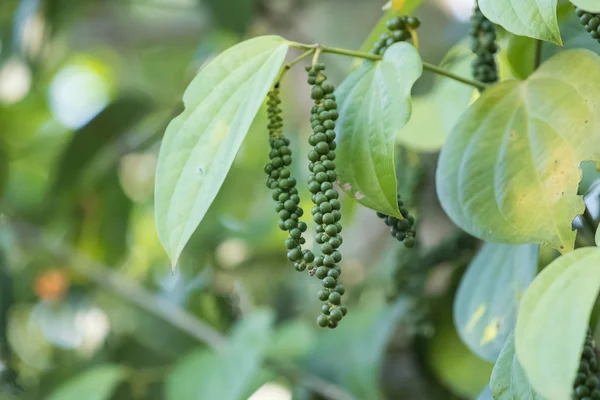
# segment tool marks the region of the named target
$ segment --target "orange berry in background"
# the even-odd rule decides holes
[[[42,273],[36,277],[34,285],[34,291],[39,298],[45,300],[57,300],[63,297],[69,286],[69,281],[64,271],[57,269],[53,269]]]

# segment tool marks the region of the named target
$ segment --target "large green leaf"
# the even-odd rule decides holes
[[[411,112],[410,94],[412,86],[422,73],[422,61],[416,49],[408,43],[396,43],[389,48],[380,62],[368,62],[352,73],[340,86],[337,92],[340,116],[336,128],[338,135],[338,170],[340,186],[348,193],[365,206],[389,215],[400,216],[397,205],[397,186],[394,163],[394,144],[397,133],[409,120]]]
[[[127,369],[118,365],[102,365],[86,371],[65,382],[49,395],[45,400],[78,400],[82,399],[91,400],[108,400],[117,386],[129,373]]]
[[[543,397],[538,394],[531,386],[519,361],[515,352],[514,335],[512,332],[507,339],[492,372],[490,383],[490,387],[494,400],[543,400]]]
[[[510,32],[517,35],[526,36],[547,41],[561,45],[562,43],[557,18],[557,14],[556,9],[558,0],[521,0],[517,1],[509,0],[479,0],[479,6],[484,15],[491,21],[500,25]]]
[[[597,1],[599,0],[570,0],[572,4],[576,6],[589,12],[596,13],[600,13],[600,2]]]
[[[249,389],[260,370],[261,364],[268,350],[272,334],[273,315],[266,311],[257,311],[244,319],[237,325],[231,335],[229,342],[220,351],[202,350],[194,351],[179,361],[167,377],[165,386],[166,400],[173,400],[186,399],[193,400],[215,399],[224,400],[241,400],[245,399]]]
[[[426,95],[413,98],[412,114],[409,122],[400,131],[397,137],[397,143],[418,152],[434,152],[439,151],[462,113],[466,110],[476,91],[471,87],[447,78],[437,76],[431,91]],[[462,76],[471,76],[471,64],[474,57],[467,43],[462,41],[449,51],[440,64],[441,67]]]
[[[59,162],[53,189],[55,194],[68,187],[75,185],[85,169],[100,151],[112,145],[147,114],[152,110],[148,99],[137,95],[129,95],[118,99],[109,105],[87,124],[75,132],[70,142],[66,147]]]
[[[461,280],[454,302],[454,319],[456,328],[461,338],[474,353],[486,360],[495,362],[507,338],[514,329],[516,320],[519,301],[524,291],[534,279],[537,272],[539,249],[537,245],[524,245],[518,246],[487,243],[471,262]]]
[[[571,221],[584,210],[583,200],[576,194],[581,175],[579,165],[583,160],[600,160],[600,141],[596,140],[600,126],[600,100],[597,95],[600,88],[600,56],[586,50],[573,50],[559,54],[548,61],[524,82],[506,81],[487,90],[459,121],[442,150],[437,171],[437,192],[443,207],[456,224],[469,233],[487,241],[517,244],[535,243],[546,244],[566,252],[574,248],[575,233],[571,229]]]
[[[593,247],[579,248],[573,252],[558,258],[543,270],[525,293],[521,302],[515,333],[515,340],[517,355],[532,386],[543,396],[551,400],[560,400],[569,399],[575,377],[579,366],[582,349],[592,310],[600,289],[600,249]]]
[[[155,215],[159,237],[174,266],[185,245],[202,219],[219,190],[250,126],[283,63],[289,45],[283,38],[276,36],[265,36],[243,42],[229,49],[217,57],[196,76],[187,89],[183,98],[185,110],[168,125],[160,150],[156,175],[155,198]]]

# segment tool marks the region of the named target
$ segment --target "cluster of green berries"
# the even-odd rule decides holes
[[[307,224],[298,220],[303,214],[303,209],[299,207],[300,199],[296,185],[296,180],[291,176],[289,167],[292,162],[291,151],[289,147],[290,141],[283,136],[280,103],[279,90],[277,86],[268,94],[267,109],[269,122],[268,126],[271,151],[269,153],[270,162],[265,165],[264,170],[267,175],[266,185],[272,190],[272,197],[276,202],[276,210],[279,215],[279,229],[289,232],[289,238],[284,242],[288,250],[287,257],[293,263],[296,270],[303,272],[314,259],[314,254],[308,250],[302,250],[301,245],[306,242],[302,235],[307,229]]]
[[[413,216],[409,214],[408,210],[405,207],[400,195],[398,193],[398,207],[404,219],[401,219],[378,212],[377,213],[378,217],[384,220],[385,224],[390,227],[390,232],[393,237],[404,243],[405,247],[410,248],[414,247],[416,239],[415,238],[416,231],[415,230],[415,221]]]
[[[418,18],[414,17],[401,16],[390,19],[387,23],[388,32],[382,33],[379,40],[375,42],[374,47],[369,53],[383,55],[387,48],[396,43],[405,41],[411,38],[411,34],[410,30],[415,30],[422,24]]]
[[[486,18],[480,10],[478,5],[476,5],[470,21],[471,25],[469,35],[471,38],[471,49],[477,57],[473,62],[472,66],[474,79],[484,83],[495,83],[498,79],[498,70],[494,55],[498,51],[498,47],[496,43],[496,29],[494,24]]]
[[[595,39],[600,42],[600,14],[591,13],[576,7],[576,14],[580,21],[585,27],[586,31],[590,33],[591,37]]]
[[[335,328],[347,312],[347,308],[341,304],[342,296],[345,292],[345,288],[338,280],[341,273],[339,262],[343,259],[339,249],[343,241],[340,234],[342,230],[339,195],[333,184],[337,179],[335,159],[336,141],[335,122],[338,118],[337,104],[334,92],[334,86],[326,81],[327,77],[323,72],[325,68],[324,64],[318,63],[311,67],[307,67],[308,77],[308,83],[312,86],[311,97],[314,101],[310,119],[313,133],[309,138],[309,143],[313,148],[308,154],[310,174],[308,180],[308,187],[312,195],[312,201],[315,205],[311,211],[316,227],[316,242],[320,244],[322,255],[314,258],[314,273],[322,282],[323,288],[318,292],[318,296],[321,301],[325,302],[322,306],[322,313],[317,320],[318,326]]]
[[[580,365],[574,384],[572,400],[600,400],[600,379],[597,375],[598,371],[598,363],[597,356],[595,352],[595,343],[591,329],[588,329],[581,358]]]

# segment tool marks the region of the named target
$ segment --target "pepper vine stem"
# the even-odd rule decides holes
[[[276,80],[275,81],[277,86],[287,71],[289,70],[300,61],[316,52],[316,48],[311,48],[292,61],[284,65],[278,75]]]
[[[364,52],[326,46],[319,44],[314,44],[312,45],[295,42],[289,42],[290,47],[306,50],[313,49],[314,52],[318,50],[323,53],[329,53],[364,59],[375,61],[383,59],[381,55],[372,54]],[[422,67],[426,70],[471,86],[484,91],[489,85],[477,81],[462,77],[435,65],[424,62]]]

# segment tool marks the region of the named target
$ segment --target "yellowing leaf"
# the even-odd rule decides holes
[[[582,198],[576,194],[581,175],[579,166],[582,161],[600,159],[600,142],[597,138],[600,131],[600,98],[596,95],[600,90],[600,56],[586,50],[565,51],[550,59],[525,81],[505,81],[487,90],[460,119],[442,150],[437,171],[437,192],[444,209],[456,224],[471,234],[487,241],[515,244],[540,243],[568,252],[574,248],[575,233],[571,228],[571,221],[585,209]]]
[[[496,361],[508,336],[513,332],[516,322],[518,306],[523,293],[537,274],[539,246],[535,245],[524,245],[518,246],[487,243],[471,262],[462,278],[454,300],[454,306],[453,313],[455,326],[463,342],[478,356],[489,361]]]

